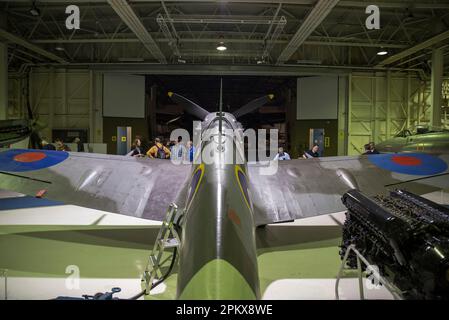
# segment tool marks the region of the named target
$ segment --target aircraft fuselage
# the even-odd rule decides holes
[[[253,216],[253,209],[248,189],[247,170],[245,161],[235,161],[231,163],[225,159],[244,160],[242,141],[238,141],[225,134],[225,130],[242,128],[232,115],[224,113],[222,119],[222,130],[220,131],[219,117],[215,114],[210,114],[203,123],[203,134],[208,129],[211,135],[202,142],[201,149],[197,148],[196,157],[200,156],[198,150],[203,150],[203,156],[207,153],[214,161],[202,161],[193,166],[192,176],[187,187],[184,216],[182,220],[182,243],[180,251],[177,296],[181,299],[255,299],[260,298],[260,294],[255,239],[255,228]]]

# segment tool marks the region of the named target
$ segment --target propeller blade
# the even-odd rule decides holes
[[[167,125],[176,121],[182,118],[182,115],[177,117],[173,119],[172,119],[167,122],[166,121],[166,125]]]
[[[263,96],[259,98],[253,100],[243,106],[234,112],[233,115],[237,118],[238,118],[246,114],[256,110],[268,102],[272,100],[273,100],[274,96],[273,94],[268,94],[270,95]]]
[[[168,96],[175,102],[180,104],[184,106],[184,110],[194,116],[200,118],[198,119],[204,120],[209,113],[209,112],[190,100],[178,94],[172,92],[168,92]]]

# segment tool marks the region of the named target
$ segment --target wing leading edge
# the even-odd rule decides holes
[[[176,201],[190,173],[190,165],[174,165],[171,161],[155,159],[150,160],[119,156],[82,153],[69,153],[58,151],[9,149],[0,152],[0,188],[34,196],[39,190],[45,190],[47,198],[62,202],[105,211],[155,220],[163,220],[169,203]]]
[[[413,154],[401,155],[381,155],[346,157],[334,157],[315,159],[283,161],[279,161],[277,173],[273,175],[260,175],[261,164],[248,164],[248,171],[255,214],[255,222],[257,226],[272,223],[282,222],[341,211],[345,210],[340,197],[350,189],[358,189],[368,195],[385,194],[390,190],[401,187],[418,194],[423,194],[443,189],[449,187],[448,171],[449,155],[431,156],[432,155],[417,156]]]

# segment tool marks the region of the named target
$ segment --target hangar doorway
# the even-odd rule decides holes
[[[296,158],[309,148],[309,130],[316,128],[324,128],[327,142],[325,156],[338,155],[338,123],[337,116],[328,118],[298,118],[298,79],[303,79],[296,76],[278,76],[274,77],[260,76],[220,76],[216,75],[204,76],[197,76],[185,75],[181,76],[167,75],[146,75],[146,105],[149,114],[148,123],[149,130],[148,135],[150,141],[156,137],[169,138],[171,131],[177,128],[186,128],[192,136],[192,122],[196,119],[183,111],[182,106],[176,104],[168,97],[167,92],[172,91],[185,96],[210,112],[219,110],[220,78],[223,78],[223,111],[228,112],[233,112],[241,106],[258,97],[272,93],[276,96],[273,100],[254,112],[243,116],[239,120],[245,129],[279,129],[279,146],[283,146],[292,156]],[[320,108],[320,105],[312,105],[307,108]],[[335,111],[339,102],[335,101]],[[318,88],[318,94],[323,94]]]

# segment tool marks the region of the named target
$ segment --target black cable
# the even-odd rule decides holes
[[[175,246],[174,248],[172,258],[169,268],[166,273],[162,276],[162,278],[153,284],[152,285],[150,289],[151,290],[152,290],[164,281],[165,281],[171,272],[174,266],[176,259],[177,252],[177,248]],[[134,296],[133,296],[128,300],[136,300],[144,295],[145,295],[146,291],[145,289],[143,290]]]

